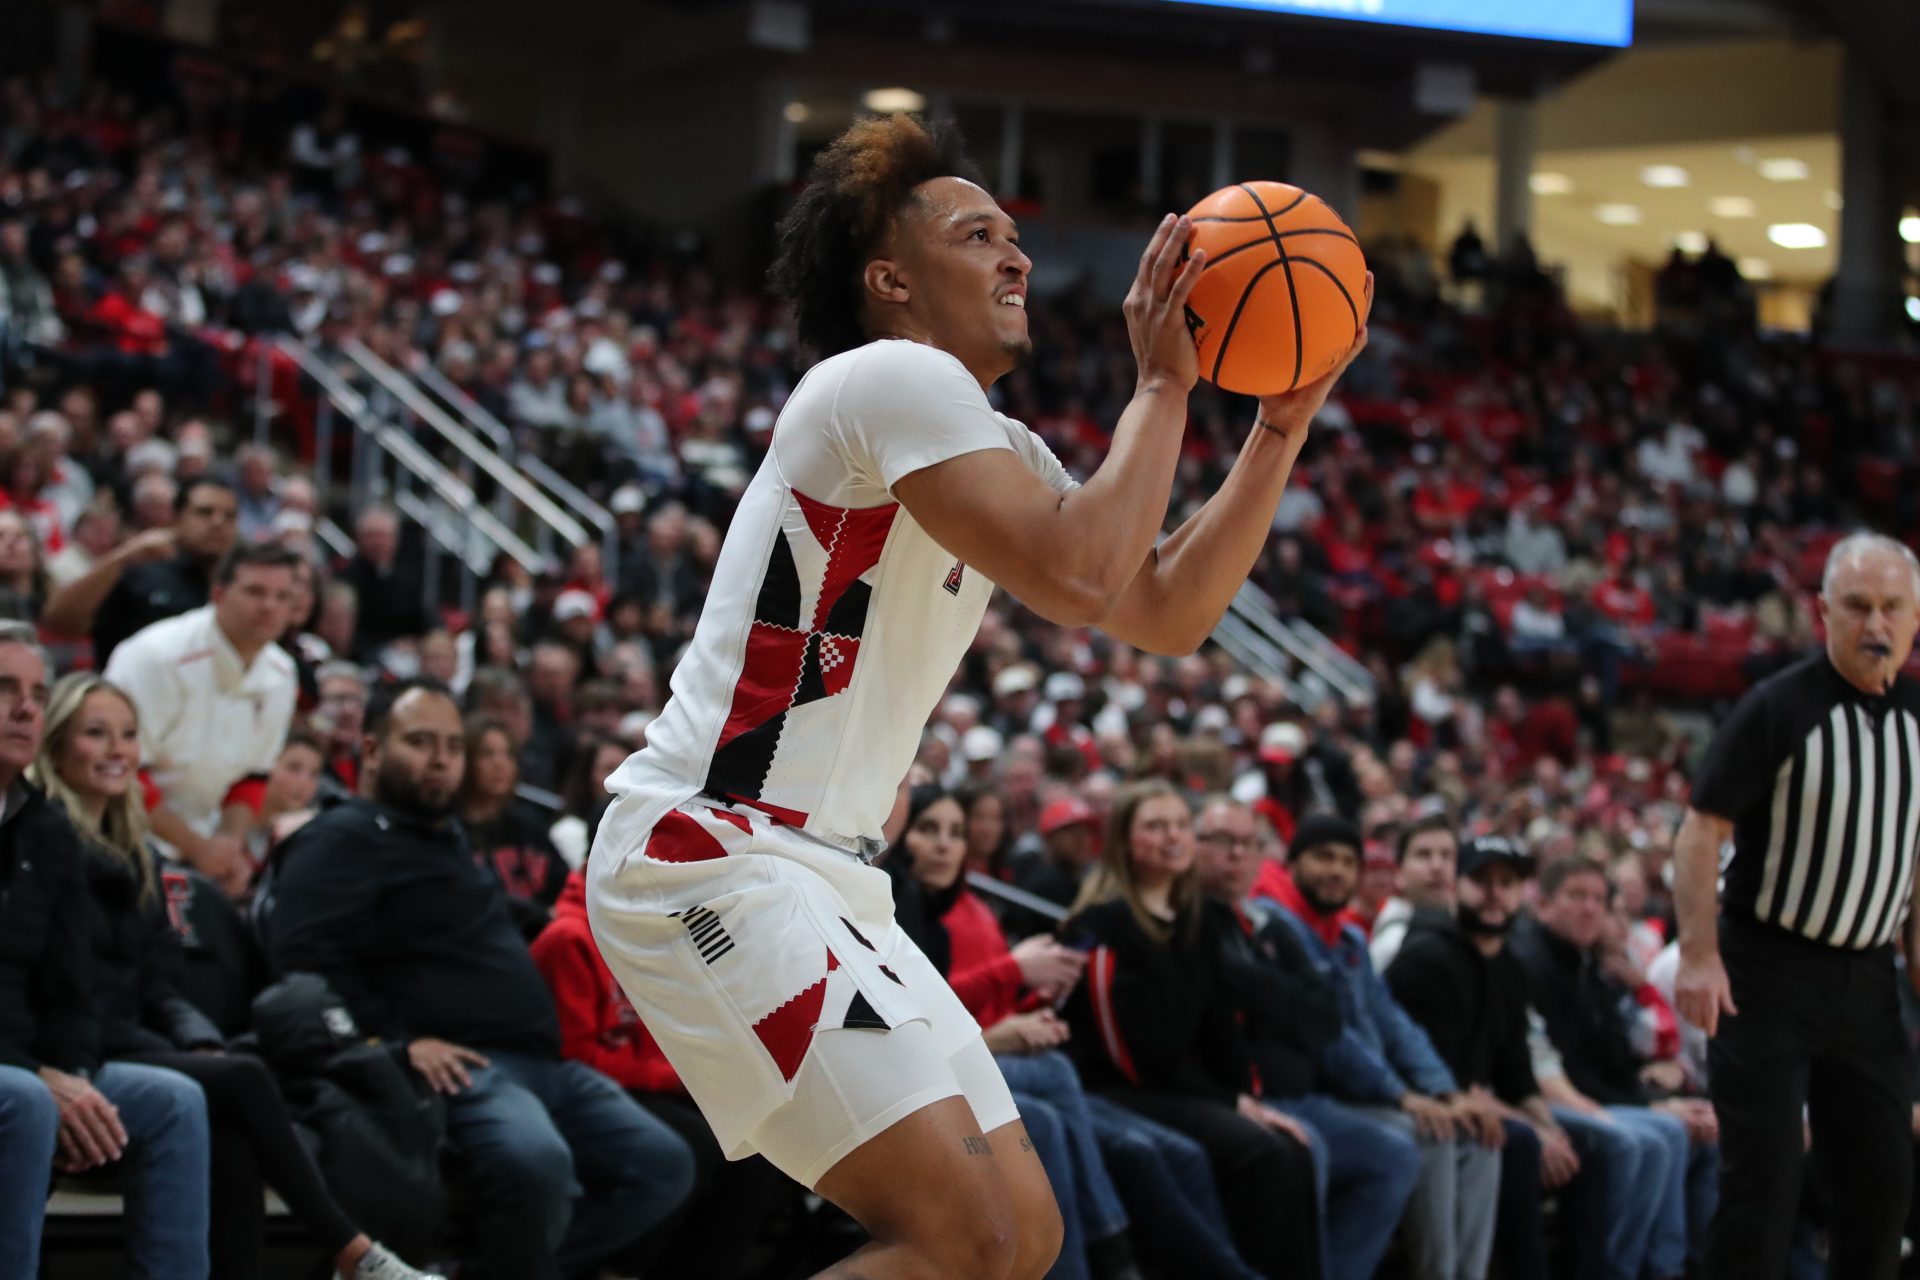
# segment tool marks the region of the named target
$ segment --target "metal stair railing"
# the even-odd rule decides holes
[[[486,437],[516,470],[546,490],[553,498],[600,532],[603,574],[610,582],[619,580],[619,537],[617,523],[611,513],[535,454],[519,448],[512,431],[495,416],[444,375],[429,359],[407,371],[471,430]]]
[[[486,474],[496,485],[505,490],[534,522],[534,541],[543,560],[552,558],[555,538],[577,547],[590,540],[586,529],[519,473],[514,466],[434,403],[415,383],[356,339],[348,342],[340,349],[354,365],[374,380],[377,388],[418,421],[432,430],[460,454],[463,481],[471,491],[474,469]]]
[[[1315,647],[1333,664],[1344,671],[1370,694],[1377,692],[1377,681],[1370,670],[1313,624],[1303,618],[1295,618],[1285,625],[1311,646]]]
[[[1278,617],[1272,598],[1249,580],[1242,585],[1229,605],[1228,615],[1281,650],[1330,689],[1332,693],[1347,702],[1370,700],[1373,694],[1373,679],[1361,667],[1358,678],[1348,666],[1353,661],[1342,652],[1337,660],[1328,651],[1339,651],[1324,635],[1314,630],[1317,642],[1299,633],[1295,625],[1284,622]]]
[[[1304,687],[1293,677],[1291,661],[1285,653],[1250,627],[1230,610],[1218,623],[1210,638],[1250,671],[1277,684],[1284,696],[1310,710],[1317,705],[1323,696],[1317,688]]]
[[[450,557],[461,570],[459,584],[462,610],[472,613],[480,579],[490,571],[495,555],[502,550],[532,572],[539,572],[545,557],[479,503],[471,487],[420,445],[403,425],[380,420],[366,398],[304,344],[283,336],[275,344],[319,390],[316,482],[325,512],[331,487],[331,440],[333,416],[344,415],[353,431],[347,506],[355,512],[378,498],[390,501],[427,534],[425,585],[431,601],[440,600],[442,559]],[[351,551],[351,541],[326,517],[319,531],[330,547]],[[382,458],[392,466],[391,480],[383,473]]]

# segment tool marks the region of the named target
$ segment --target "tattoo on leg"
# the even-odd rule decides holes
[[[1019,1140],[1020,1149],[1024,1152],[1032,1153],[1033,1149],[1031,1142],[1027,1137],[1023,1136]]]
[[[966,1153],[970,1155],[992,1154],[991,1145],[985,1137],[975,1137],[970,1136],[962,1138]]]

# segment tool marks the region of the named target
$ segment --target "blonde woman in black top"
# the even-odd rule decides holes
[[[1132,783],[1116,797],[1100,862],[1090,875],[1061,936],[1090,950],[1087,974],[1066,1008],[1085,1087],[1197,1141],[1208,1153],[1236,1246],[1247,1262],[1269,1278],[1321,1277],[1314,1168],[1307,1135],[1294,1120],[1262,1104],[1238,1001],[1222,973],[1223,938],[1236,927],[1228,909],[1202,897],[1195,875],[1191,811],[1185,799],[1163,779]]]
[[[180,994],[173,981],[181,957],[160,886],[136,772],[139,760],[138,722],[131,699],[100,676],[76,672],[57,683],[48,700],[44,741],[27,777],[66,810],[86,849],[94,959],[94,992],[104,1057],[167,1067],[193,1078],[205,1090],[212,1136],[211,1274],[216,1280],[263,1275],[264,1216],[261,1181],[273,1187],[322,1243],[340,1275],[356,1280],[410,1280],[425,1276],[361,1233],[334,1198],[296,1132],[277,1085],[259,1058],[225,1051],[218,1028]]]

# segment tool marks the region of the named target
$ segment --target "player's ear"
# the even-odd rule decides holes
[[[869,295],[876,300],[900,304],[909,302],[910,294],[901,262],[891,259],[875,259],[868,263],[863,273],[863,284]]]

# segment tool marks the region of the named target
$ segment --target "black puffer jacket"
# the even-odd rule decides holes
[[[89,909],[80,840],[62,812],[22,781],[6,794],[4,814],[0,814],[0,1063],[33,1071],[43,1065],[68,1070],[97,1068],[100,1060],[99,1033],[92,1000],[93,966],[87,931]]]
[[[343,1002],[316,973],[295,973],[261,992],[252,1005],[260,1054],[272,1068],[297,1119],[321,1139],[317,1159],[327,1182],[357,1224],[392,1247],[415,1255],[431,1252],[446,1214],[447,1195],[439,1170],[446,1129],[446,1105],[407,1064],[404,1045],[367,1043]]]
[[[94,962],[94,1004],[100,1027],[101,1052],[105,1058],[221,1045],[224,1040],[217,1026],[179,992],[185,960],[159,885],[159,872],[150,854],[143,854],[155,890],[143,897],[132,866],[103,851],[88,847],[84,855],[90,906],[88,931]]]

